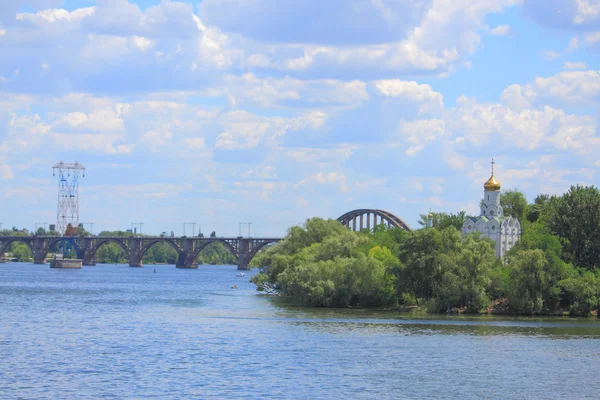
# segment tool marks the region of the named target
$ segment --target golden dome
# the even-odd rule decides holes
[[[500,191],[501,186],[499,182],[495,179],[494,175],[492,174],[490,178],[484,183],[484,187],[485,191]]]

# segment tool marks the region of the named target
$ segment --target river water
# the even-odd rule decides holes
[[[0,399],[227,399],[232,398],[325,399],[598,399],[600,395],[600,323],[596,319],[466,318],[452,317],[418,318],[407,314],[367,311],[310,309],[288,306],[280,299],[258,295],[247,277],[236,277],[235,267],[202,266],[197,270],[179,270],[172,266],[133,268],[121,265],[100,265],[79,270],[57,270],[41,264],[0,264]]]

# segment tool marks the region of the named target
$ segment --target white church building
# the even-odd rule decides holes
[[[463,224],[461,231],[462,236],[478,231],[482,237],[487,237],[495,243],[496,257],[503,257],[514,246],[521,236],[521,228],[519,220],[510,216],[505,217],[502,206],[500,204],[500,190],[501,186],[494,176],[494,162],[492,159],[492,173],[490,179],[484,183],[484,197],[481,206],[480,216],[467,219]]]

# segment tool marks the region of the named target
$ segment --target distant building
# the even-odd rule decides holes
[[[461,231],[462,236],[478,231],[482,237],[490,238],[495,244],[496,256],[503,257],[514,246],[521,236],[521,228],[519,220],[510,216],[505,217],[502,206],[500,204],[500,190],[501,186],[494,176],[494,162],[492,159],[492,173],[490,178],[484,183],[484,197],[481,206],[480,216],[467,219],[463,224]]]

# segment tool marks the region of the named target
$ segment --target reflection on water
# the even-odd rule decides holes
[[[0,394],[2,399],[113,398],[117,399],[246,398],[490,398],[494,399],[553,398],[598,398],[594,383],[600,363],[600,324],[596,319],[423,316],[366,310],[310,309],[292,306],[283,299],[257,295],[247,278],[235,277],[235,267],[202,266],[197,270],[178,270],[171,266],[132,268],[124,266],[100,265],[71,271],[50,269],[47,265],[5,264],[0,265]]]

